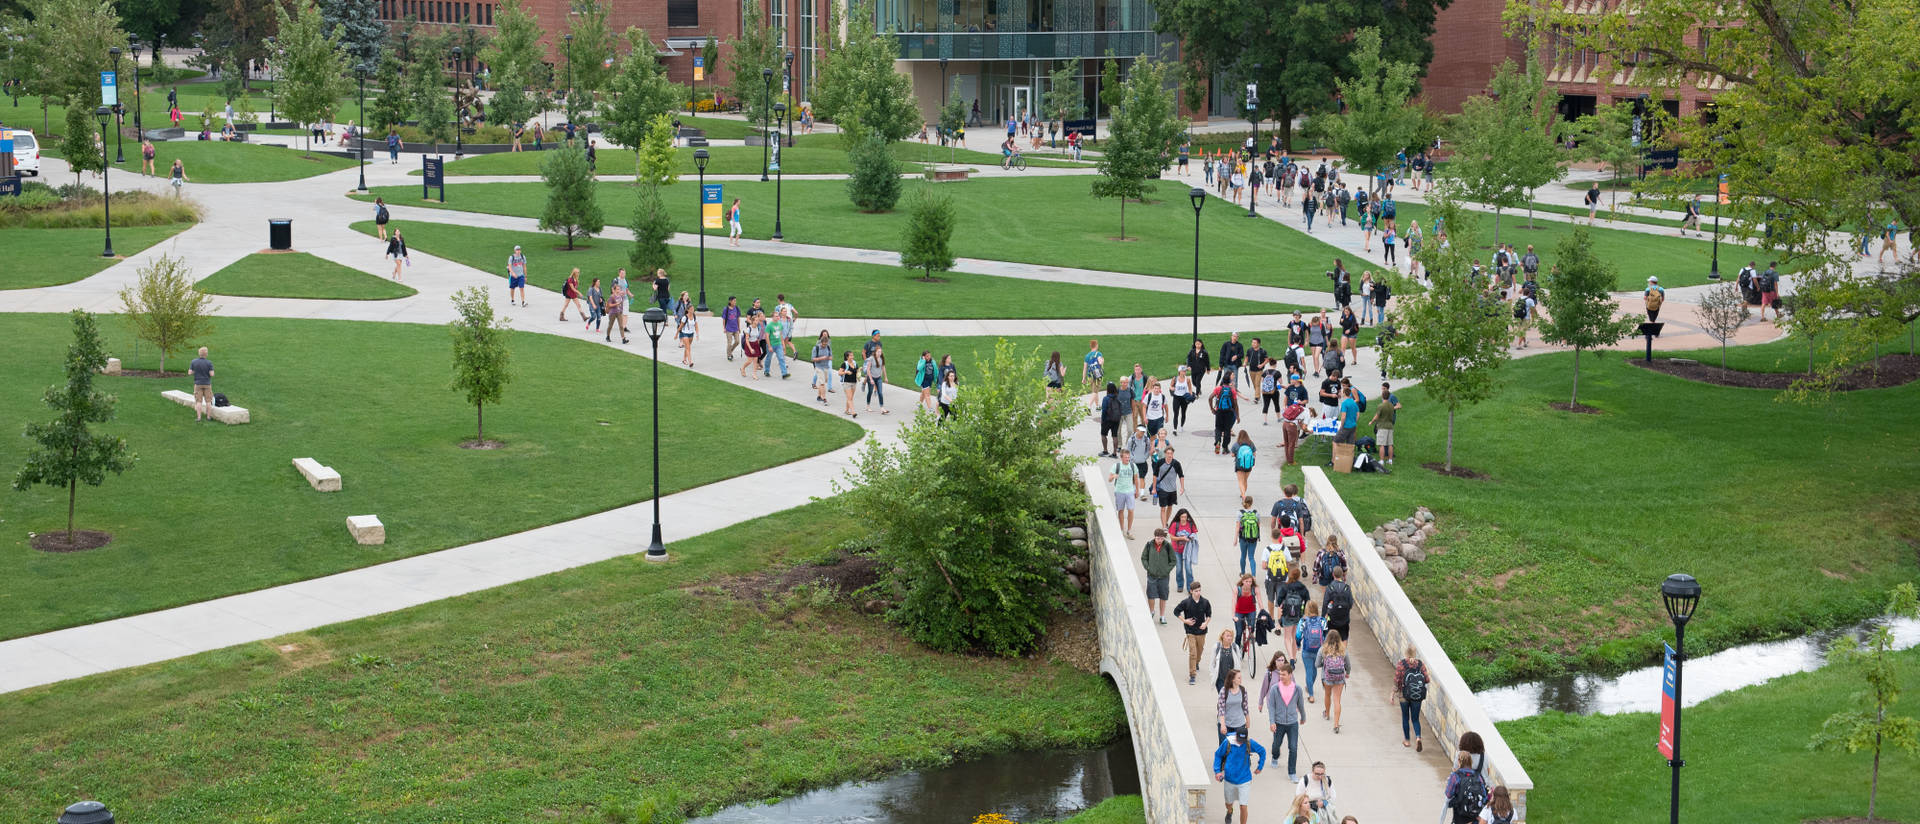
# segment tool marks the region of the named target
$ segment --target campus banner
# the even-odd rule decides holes
[[[705,184],[702,189],[701,198],[701,218],[703,228],[712,229],[720,229],[722,225],[722,184]]]

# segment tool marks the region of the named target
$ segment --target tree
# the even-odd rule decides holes
[[[1587,227],[1575,226],[1571,233],[1561,239],[1556,248],[1556,263],[1546,276],[1542,301],[1548,318],[1540,325],[1543,341],[1572,347],[1575,351],[1573,388],[1569,407],[1576,410],[1580,360],[1582,350],[1611,346],[1634,332],[1638,324],[1634,319],[1615,316],[1615,305],[1610,295],[1617,276],[1617,267],[1595,256]]]
[[[507,343],[509,320],[492,311],[485,287],[469,287],[454,293],[452,300],[460,318],[448,324],[453,346],[453,377],[450,388],[465,395],[467,402],[476,405],[476,443],[484,444],[484,404],[499,402],[512,376],[510,369],[511,356]]]
[[[749,124],[760,124],[770,104],[763,70],[771,70],[777,77],[783,69],[784,58],[774,31],[768,27],[760,0],[744,0],[740,37],[731,41],[732,53],[727,62],[732,75],[729,92],[740,106]]]
[[[655,128],[671,128],[671,113],[677,109],[686,92],[682,87],[668,79],[665,68],[658,64],[647,36],[643,30],[631,27],[626,33],[632,49],[619,65],[619,72],[611,81],[612,101],[606,113],[603,134],[620,145],[637,151]],[[671,134],[667,145],[671,149]]]
[[[105,168],[105,159],[95,118],[95,108],[79,105],[78,101],[69,102],[66,112],[64,130],[60,144],[61,154],[75,174],[77,185],[83,172],[99,172]]]
[[[910,77],[894,69],[898,54],[898,37],[875,32],[873,5],[867,0],[859,0],[848,15],[845,38],[833,44],[821,61],[811,97],[819,116],[836,124],[843,134],[843,144],[850,149],[859,145],[869,132],[892,144],[916,132],[921,116],[911,90]],[[830,43],[837,36],[829,32]]]
[[[604,229],[604,215],[596,200],[596,184],[581,146],[567,146],[549,152],[542,164],[542,175],[548,189],[548,199],[538,225],[539,230],[564,234],[567,240],[567,250],[573,250],[576,237],[591,237]]]
[[[14,490],[25,491],[35,485],[66,486],[69,492],[67,546],[74,546],[74,525],[78,483],[101,486],[107,473],[121,474],[137,460],[122,438],[91,432],[89,425],[113,421],[115,397],[93,387],[94,375],[107,364],[94,316],[77,308],[70,313],[75,339],[67,354],[65,384],[48,387],[42,401],[57,413],[53,422],[28,424],[23,435],[37,444],[12,482]]]
[[[495,93],[490,105],[490,121],[501,124],[526,123],[544,104],[535,90],[543,87],[548,77],[548,70],[544,63],[545,48],[540,41],[543,31],[539,19],[523,0],[504,0],[494,9],[495,34],[478,55],[492,72],[491,83]]]
[[[869,541],[896,602],[887,617],[920,643],[943,652],[977,650],[1001,656],[1024,655],[1036,646],[1059,596],[1066,592],[1056,519],[1079,517],[1085,508],[1084,493],[1071,481],[1075,459],[1064,453],[1065,432],[1085,416],[1075,399],[1050,395],[1040,379],[1038,353],[1017,357],[1012,343],[1001,339],[979,373],[958,395],[955,418],[942,423],[931,415],[919,415],[901,430],[898,448],[870,438],[845,482],[836,484],[839,505],[870,527]]]
[[[1641,150],[1634,140],[1634,117],[1632,103],[1627,100],[1597,106],[1594,113],[1572,121],[1566,128],[1568,137],[1576,142],[1576,156],[1602,163],[1611,170],[1616,185],[1624,172],[1631,176],[1633,166],[1639,162]],[[1617,187],[1611,194],[1609,212],[1617,208]]]
[[[640,144],[636,169],[636,184],[655,188],[676,183],[679,177],[678,162],[674,146],[670,115],[663,113],[654,116],[653,123]]]
[[[1094,197],[1120,199],[1120,239],[1124,240],[1124,206],[1127,199],[1142,199],[1153,190],[1148,179],[1163,168],[1174,145],[1182,138],[1186,122],[1178,118],[1171,91],[1166,88],[1164,65],[1144,58],[1134,66],[1123,86],[1122,100],[1110,119],[1109,136],[1098,163],[1099,177],[1091,184]]]
[[[1451,123],[1453,154],[1445,173],[1451,184],[1459,187],[1462,198],[1495,207],[1494,244],[1499,245],[1501,210],[1527,204],[1531,215],[1531,192],[1564,176],[1552,127],[1559,95],[1545,87],[1544,73],[1531,61],[1525,74],[1518,72],[1510,61],[1503,61],[1490,83],[1491,94],[1474,96],[1463,103],[1461,112]]]
[[[1841,710],[1828,717],[1809,743],[1809,750],[1843,750],[1850,753],[1872,750],[1873,761],[1866,821],[1871,824],[1875,819],[1880,762],[1883,751],[1889,747],[1912,754],[1920,751],[1920,720],[1907,716],[1889,716],[1890,708],[1898,701],[1901,691],[1897,661],[1893,656],[1895,637],[1888,623],[1880,622],[1869,633],[1864,643],[1848,633],[1835,641],[1829,649],[1828,662],[1857,671],[1866,683],[1866,689],[1854,696],[1856,701],[1864,699],[1870,708]],[[1914,582],[1902,582],[1891,591],[1887,611],[1889,617],[1920,618]]]
[[[571,62],[571,82],[574,95],[584,95],[591,102],[597,93],[606,90],[613,73],[610,63],[616,56],[616,36],[608,21],[609,5],[599,0],[571,0],[568,31],[573,37],[570,46],[561,50],[561,57]],[[567,102],[569,121],[577,120],[579,108],[571,97]]]
[[[243,69],[248,63],[268,57],[267,39],[276,35],[277,19],[274,0],[210,0],[200,44],[204,51],[198,64],[206,68],[223,70],[238,90],[228,93],[229,99],[250,88],[250,77]]]
[[[417,34],[413,46],[413,59],[407,70],[407,84],[411,110],[424,136],[433,143],[437,153],[439,144],[453,141],[455,112],[448,88],[450,82],[442,61],[447,47],[442,37]]]
[[[24,91],[42,96],[43,122],[48,115],[51,97],[65,104],[69,110],[66,122],[71,133],[75,119],[70,110],[80,107],[90,119],[100,105],[99,78],[109,47],[126,47],[127,37],[112,3],[105,0],[34,0],[26,6],[23,18],[9,18],[5,25],[15,33],[9,39],[9,50],[16,52],[7,65],[24,83]],[[88,124],[80,130],[91,134],[95,128]],[[86,151],[92,150],[90,136]],[[98,164],[86,168],[98,170]]]
[[[1113,51],[1108,49],[1101,71],[1099,87],[1097,94],[1098,102],[1107,109],[1110,117],[1113,108],[1121,104],[1124,93],[1121,85],[1118,63],[1114,56]]]
[[[194,34],[206,12],[205,3],[200,0],[117,0],[116,5],[123,25],[130,35],[151,46],[153,77],[149,79],[157,86],[167,83],[166,68],[161,58],[163,44],[188,45],[193,41]],[[22,76],[9,74],[8,78]]]
[[[1061,122],[1082,119],[1086,116],[1086,109],[1084,93],[1080,82],[1081,62],[1078,58],[1067,60],[1060,68],[1049,73],[1048,87],[1043,96],[1044,117]]]
[[[633,270],[646,276],[658,269],[667,269],[671,267],[674,257],[669,243],[676,230],[676,221],[655,188],[647,187],[640,191],[629,225],[635,241],[628,254],[630,266]]]
[[[1292,124],[1296,117],[1332,110],[1337,90],[1335,78],[1354,76],[1349,57],[1355,45],[1352,34],[1362,27],[1378,27],[1382,36],[1382,59],[1412,63],[1423,71],[1433,57],[1431,38],[1439,10],[1446,8],[1451,0],[1413,0],[1395,3],[1337,0],[1151,0],[1156,13],[1155,30],[1179,36],[1183,57],[1212,69],[1259,84],[1262,118],[1275,120],[1284,147],[1293,149]]]
[[[955,222],[955,213],[950,197],[934,194],[929,187],[923,185],[918,190],[911,204],[909,222],[903,233],[901,263],[903,267],[920,272],[922,282],[934,282],[936,273],[950,270],[955,261],[950,245]]]
[[[212,297],[196,289],[190,268],[182,258],[164,255],[138,270],[136,283],[118,292],[123,305],[123,315],[137,339],[150,343],[160,352],[160,371],[165,372],[167,360],[172,354],[189,348],[195,340],[212,333]]]
[[[1697,307],[1701,328],[1712,337],[1722,343],[1722,369],[1726,367],[1726,345],[1750,316],[1750,310],[1736,283],[1728,281],[1706,287]]]
[[[346,74],[347,56],[336,38],[325,34],[325,23],[315,0],[300,0],[292,14],[276,5],[279,35],[275,45],[274,60],[281,68],[275,90],[280,107],[291,120],[298,123],[314,123],[330,117],[339,99],[349,91]],[[310,155],[312,144],[310,135],[306,144]]]
[[[899,199],[901,188],[898,162],[884,139],[877,134],[870,134],[865,141],[848,154],[852,170],[846,184],[848,195],[852,203],[863,212],[875,213],[891,211]]]
[[[1181,101],[1188,111],[1204,117],[1206,113],[1207,74],[1202,66],[1195,62],[1190,61],[1183,64],[1181,70]]]
[[[950,148],[950,163],[957,157],[958,136],[965,123],[968,112],[968,103],[960,93],[960,80],[956,77],[947,100],[939,114],[939,126],[943,136]]]
[[[410,104],[408,92],[401,75],[401,61],[393,49],[382,51],[375,79],[378,90],[366,114],[368,119],[367,127],[372,130],[390,127],[397,127],[408,119]]]
[[[1411,148],[1424,115],[1418,107],[1410,104],[1419,67],[1410,62],[1389,60],[1382,57],[1381,33],[1377,28],[1369,27],[1355,31],[1352,55],[1353,74],[1335,81],[1346,109],[1328,119],[1328,127],[1334,149],[1343,156],[1343,167],[1365,173],[1370,181],[1377,180],[1374,173],[1390,164],[1402,150]]]
[[[1450,237],[1449,243],[1428,243],[1417,256],[1430,275],[1426,284],[1389,272],[1388,277],[1398,305],[1389,318],[1395,334],[1382,336],[1380,360],[1385,373],[1422,384],[1428,395],[1447,410],[1448,418],[1444,471],[1452,473],[1454,420],[1458,409],[1486,400],[1494,391],[1494,374],[1509,358],[1510,314],[1501,302],[1484,291],[1482,282],[1470,276],[1477,240],[1476,217],[1442,195],[1433,210],[1444,222]]]
[[[712,79],[717,71],[719,64],[719,43],[710,33],[701,50],[704,65],[703,72],[708,84],[710,98],[713,84]],[[718,102],[716,97],[713,102]]]
[[[320,7],[324,22],[323,33],[337,41],[345,52],[351,65],[372,67],[378,63],[388,30],[377,18],[377,0],[323,0]]]

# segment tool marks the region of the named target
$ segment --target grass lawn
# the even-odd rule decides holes
[[[707,138],[739,140],[759,131],[758,124],[750,124],[742,119],[716,117],[695,115],[691,116],[681,113],[675,115],[681,122],[684,127],[701,129]]]
[[[196,83],[178,82],[165,86],[156,86],[150,83],[150,69],[143,66],[139,102],[141,125],[150,130],[170,127],[167,98],[168,88],[177,89],[182,118],[181,126],[191,132],[198,131],[202,124],[202,113],[209,103],[216,114],[211,128],[215,133],[227,121],[222,117],[227,101],[216,83]],[[64,131],[65,105],[57,102],[49,106],[46,119],[41,117],[39,96],[21,95],[17,113],[11,113],[4,120],[16,127],[26,127],[40,134]],[[267,122],[270,114],[283,121],[286,115],[270,108],[267,89],[272,84],[256,81],[245,97],[253,106],[253,113],[259,123]],[[336,121],[361,120],[355,95],[349,94],[336,105]],[[129,139],[133,134],[135,103],[132,82],[125,82],[121,99],[127,109],[125,125]],[[242,114],[241,98],[234,98],[233,103],[237,115]],[[11,108],[12,98],[5,98],[3,104]],[[369,101],[376,91],[369,89]]]
[[[304,253],[280,254],[257,253],[247,256],[197,283],[199,290],[212,294],[242,296],[318,299],[376,300],[400,298],[417,294],[416,290],[399,283]]]
[[[1648,276],[1657,276],[1667,288],[1707,283],[1713,252],[1712,241],[1664,236],[1606,228],[1602,225],[1589,229],[1596,255],[1618,267],[1617,290],[1636,291],[1644,288]],[[1536,221],[1532,230],[1527,229],[1524,211],[1502,214],[1500,243],[1512,243],[1522,254],[1530,243],[1540,256],[1543,276],[1554,264],[1556,243],[1573,230],[1574,224],[1560,221]],[[1404,229],[1408,221],[1419,221],[1430,243],[1434,240],[1431,211],[1425,204],[1401,203],[1398,207],[1398,224]],[[1740,268],[1732,261],[1755,257],[1765,260],[1765,253],[1738,245],[1723,237],[1719,250],[1723,274]],[[1477,225],[1483,260],[1491,260],[1494,231],[1493,215],[1481,214]],[[1790,264],[1781,271],[1797,271]]]
[[[1127,241],[1118,241],[1120,204],[1090,196],[1091,176],[981,179],[937,186],[939,192],[953,196],[957,223],[952,245],[957,256],[1192,278],[1194,263],[1194,215],[1183,184],[1161,181],[1155,202],[1126,204]],[[1355,256],[1272,221],[1250,220],[1227,204],[1215,202],[1201,214],[1202,278],[1331,292],[1325,273],[1334,258]],[[878,215],[858,212],[847,199],[844,181],[800,181],[785,187],[783,197],[795,202],[782,208],[784,237],[791,242],[898,250],[908,217],[906,206],[915,187],[936,185],[910,180],[897,211]],[[446,206],[420,200],[415,186],[375,187],[362,201],[381,195],[393,203],[538,218],[547,194],[543,182],[449,185]],[[742,198],[744,235],[765,239],[774,228],[774,183],[726,182],[724,202]],[[607,216],[617,223],[632,212],[637,194],[629,183],[600,182],[598,200]],[[680,213],[679,231],[697,231],[698,214],[691,204],[698,194],[691,185],[678,192],[691,205]]]
[[[1719,695],[1685,710],[1683,752],[1687,757],[1681,810],[1687,821],[1705,824],[1741,824],[1757,821],[1859,820],[1865,814],[1872,766],[1872,753],[1808,752],[1806,744],[1833,711],[1869,705],[1849,697],[1865,687],[1857,673],[1832,666]],[[1660,722],[1655,712],[1581,717],[1556,713],[1499,724],[1501,732],[1540,789],[1529,794],[1529,812],[1534,820],[1577,824],[1659,819],[1668,811],[1671,770],[1651,746]],[[1920,822],[1920,760],[1889,747],[1880,764],[1877,820]],[[1893,653],[1899,679],[1911,690],[1920,680],[1920,648]],[[1911,716],[1911,704],[1900,704],[1894,710]]]
[[[447,166],[449,176],[511,175],[539,175],[544,153],[530,151],[474,155]],[[783,151],[781,160],[784,172],[794,174],[846,174],[852,172],[847,153],[836,144],[799,145]],[[760,174],[764,156],[761,147],[709,146],[710,158],[706,172],[710,175]],[[635,155],[631,152],[603,146],[597,152],[597,171],[601,174],[632,175],[635,171]],[[948,162],[948,153],[941,149],[935,158],[927,151],[939,148],[916,143],[893,143],[894,153],[903,160],[902,172],[915,172],[919,167],[911,162],[931,159],[943,163]],[[684,146],[676,150],[679,172],[685,182],[696,181],[698,173],[693,155],[695,149]],[[1001,161],[999,155],[960,150],[955,162],[977,166],[996,165]],[[1030,167],[1079,167],[1084,165],[1064,161],[1029,158]],[[421,173],[414,169],[409,175],[417,176]]]
[[[1487,474],[1485,481],[1445,478],[1420,466],[1442,460],[1447,415],[1415,387],[1402,392],[1395,475],[1332,475],[1364,527],[1402,516],[1420,504],[1434,509],[1442,528],[1435,542],[1450,549],[1416,566],[1403,585],[1469,681],[1477,687],[1574,671],[1611,671],[1654,663],[1668,622],[1655,591],[1664,575],[1684,570],[1700,579],[1708,592],[1689,631],[1689,651],[1704,652],[1858,620],[1879,610],[1887,587],[1920,574],[1912,542],[1920,530],[1920,470],[1908,457],[1920,449],[1920,424],[1909,412],[1920,399],[1920,385],[1836,394],[1828,407],[1781,402],[1778,393],[1699,384],[1643,370],[1616,356],[1583,358],[1579,400],[1604,412],[1574,415],[1547,408],[1568,401],[1572,355],[1553,354],[1515,360],[1503,369],[1494,398],[1457,414],[1454,463]],[[1806,350],[1791,341],[1750,347],[1757,359],[1776,349],[1791,362]]]
[[[249,426],[196,425],[188,410],[158,397],[160,390],[185,387],[184,379],[102,378],[97,385],[119,396],[118,419],[103,430],[124,436],[141,459],[133,469],[79,495],[77,526],[111,531],[115,542],[100,550],[62,556],[33,551],[26,533],[65,528],[66,489],[7,492],[7,534],[0,548],[0,637],[14,637],[295,581],[503,535],[645,500],[650,441],[646,360],[584,342],[528,333],[511,336],[514,376],[501,404],[486,409],[487,437],[505,442],[504,449],[466,451],[457,444],[474,436],[474,408],[449,389],[449,333],[438,325],[221,318],[205,342],[218,369],[216,388],[253,412]],[[838,448],[860,434],[851,423],[676,369],[661,370],[662,439],[675,447],[662,457],[663,492],[682,490]],[[48,420],[40,395],[59,378],[71,327],[62,315],[0,315],[0,330],[15,346],[0,399],[0,421]],[[315,493],[289,465],[292,458],[309,456],[342,472],[343,492]],[[132,369],[157,366],[150,346],[136,358],[125,326],[108,318],[102,322],[106,346]],[[347,536],[345,516],[378,513],[388,528],[384,547],[360,547]],[[0,466],[21,466],[28,441],[12,436],[0,442]],[[97,591],[85,600],[68,596],[78,587]]]
[[[1069,818],[1061,820],[1058,824],[1140,824],[1145,821],[1143,797],[1136,795],[1113,796],[1084,811]]]
[[[16,228],[0,230],[0,244],[16,262],[0,269],[0,290],[42,287],[78,281],[103,270],[120,261],[100,255],[104,249],[104,232],[98,228],[41,229]],[[113,228],[113,245],[115,253],[123,257],[133,255],[169,238],[194,224],[180,223],[159,226],[117,227]]]
[[[1158,316],[1191,312],[1191,297],[1143,290],[1058,283],[949,272],[944,283],[925,283],[901,267],[740,252],[725,248],[724,237],[713,237],[706,254],[709,305],[717,312],[728,294],[740,294],[743,308],[758,296],[771,308],[776,294],[785,293],[807,316],[875,318],[1057,318]],[[504,261],[515,243],[529,250],[529,279],[535,287],[558,293],[570,268],[579,267],[583,291],[595,276],[609,289],[614,272],[628,265],[629,242],[599,238],[568,253],[555,234],[513,232],[435,223],[412,223],[401,227],[410,248],[448,258],[504,278]],[[1207,315],[1272,313],[1292,308],[1285,305],[1203,296],[1200,310]],[[674,287],[698,295],[698,249],[675,246]],[[352,228],[372,234],[373,223],[363,220]]]
[[[155,169],[164,178],[176,157],[183,162],[189,189],[193,184],[212,183],[274,182],[305,178],[353,167],[354,159],[317,153],[307,156],[302,150],[261,144],[185,141],[155,142],[156,154]],[[138,173],[137,151],[130,155],[126,170]]]
[[[78,797],[106,798],[125,821],[185,821],[208,809],[271,809],[273,820],[293,824],[404,818],[416,822],[623,821],[650,798],[677,813],[696,813],[961,757],[1014,750],[1083,747],[1107,742],[1126,723],[1122,704],[1103,678],[1048,661],[936,654],[909,642],[892,628],[809,591],[737,601],[715,582],[822,557],[856,533],[849,520],[817,503],[677,543],[667,565],[626,557],[385,615],[173,661],[0,696],[0,758],[10,765],[0,818],[28,822]]]

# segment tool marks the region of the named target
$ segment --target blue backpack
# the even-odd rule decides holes
[[[1252,446],[1243,444],[1236,450],[1236,469],[1246,471],[1253,469],[1255,460],[1255,451]]]
[[[1225,412],[1233,410],[1234,392],[1230,387],[1223,386],[1216,390],[1216,396],[1214,408],[1219,411]]]
[[[1302,652],[1317,653],[1324,641],[1325,627],[1324,621],[1318,617],[1309,617],[1302,622]]]

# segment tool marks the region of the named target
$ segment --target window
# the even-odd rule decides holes
[[[667,0],[667,26],[672,27],[695,27],[699,25],[699,17],[698,0]]]

